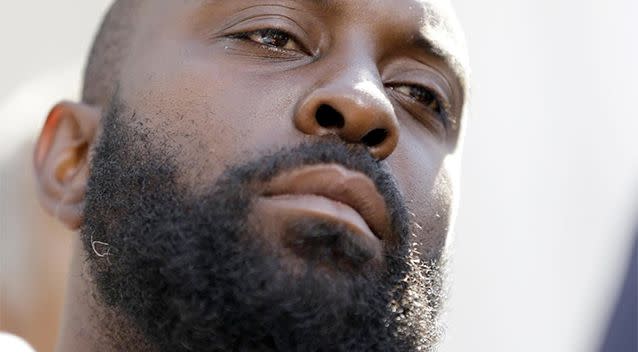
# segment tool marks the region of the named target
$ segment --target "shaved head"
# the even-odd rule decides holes
[[[82,98],[84,103],[100,106],[105,106],[111,98],[115,90],[123,62],[127,54],[132,34],[135,30],[135,18],[143,0],[116,0],[112,5],[104,18],[99,30],[96,35],[85,70]]]

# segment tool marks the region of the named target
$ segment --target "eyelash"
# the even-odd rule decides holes
[[[437,116],[447,129],[449,122],[447,116],[447,112],[445,108],[444,101],[437,92],[432,89],[418,85],[410,84],[394,84],[387,86],[392,90],[416,102],[429,111],[437,115]],[[424,102],[413,96],[412,89],[417,89],[422,94],[426,94],[429,101],[431,102]],[[411,90],[409,92],[399,91],[400,88],[407,88]]]
[[[266,28],[262,29],[234,34],[229,36],[230,38],[242,40],[265,48],[270,50],[281,51],[300,51],[308,54],[308,52],[305,48],[296,37],[292,34],[286,31],[275,28]],[[262,43],[251,38],[252,35],[273,36],[283,36],[287,41],[287,43],[290,42],[294,43],[299,49],[293,49],[287,48],[272,44]]]

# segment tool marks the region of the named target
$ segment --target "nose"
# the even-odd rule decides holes
[[[328,81],[305,97],[297,110],[294,123],[297,129],[306,134],[320,136],[333,134],[339,136],[344,142],[364,145],[374,157],[381,160],[387,158],[396,148],[399,138],[399,131],[398,124],[392,104],[387,97],[381,83],[373,78],[363,79],[349,79],[347,75],[343,75],[335,79]]]

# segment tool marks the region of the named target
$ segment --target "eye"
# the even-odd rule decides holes
[[[305,51],[303,47],[298,42],[293,35],[281,30],[271,28],[265,29],[234,35],[235,38],[247,40],[271,48],[298,51]]]
[[[409,97],[413,99],[426,107],[432,111],[438,114],[443,115],[443,110],[442,105],[436,93],[429,89],[416,85],[407,85],[396,85],[389,87],[399,93]]]

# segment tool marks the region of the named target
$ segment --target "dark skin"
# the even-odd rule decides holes
[[[440,258],[445,251],[456,196],[459,149],[466,95],[463,52],[445,3],[413,0],[371,1],[248,1],[165,1],[152,1],[143,6],[118,86],[118,94],[135,113],[133,118],[156,132],[152,144],[173,147],[179,167],[179,182],[196,194],[202,185],[213,184],[228,165],[236,165],[267,152],[318,138],[339,138],[347,143],[364,145],[392,174],[414,221],[413,228],[419,251],[425,260]],[[43,206],[73,230],[82,225],[83,198],[89,173],[90,151],[100,133],[100,116],[106,107],[64,102],[53,108],[36,149],[35,164]],[[84,252],[77,243],[63,330],[58,347],[62,351],[91,351],[99,331],[91,330],[91,303],[85,294],[91,290],[82,277]],[[279,211],[267,204],[252,215],[266,227],[276,227],[292,212],[289,207]],[[352,219],[295,204],[294,217],[315,217],[350,224]],[[376,240],[379,248],[391,245],[391,234]],[[373,260],[382,263],[381,250],[376,250]],[[326,165],[326,174],[335,171],[335,165]],[[297,258],[293,252],[289,258],[292,264]]]

